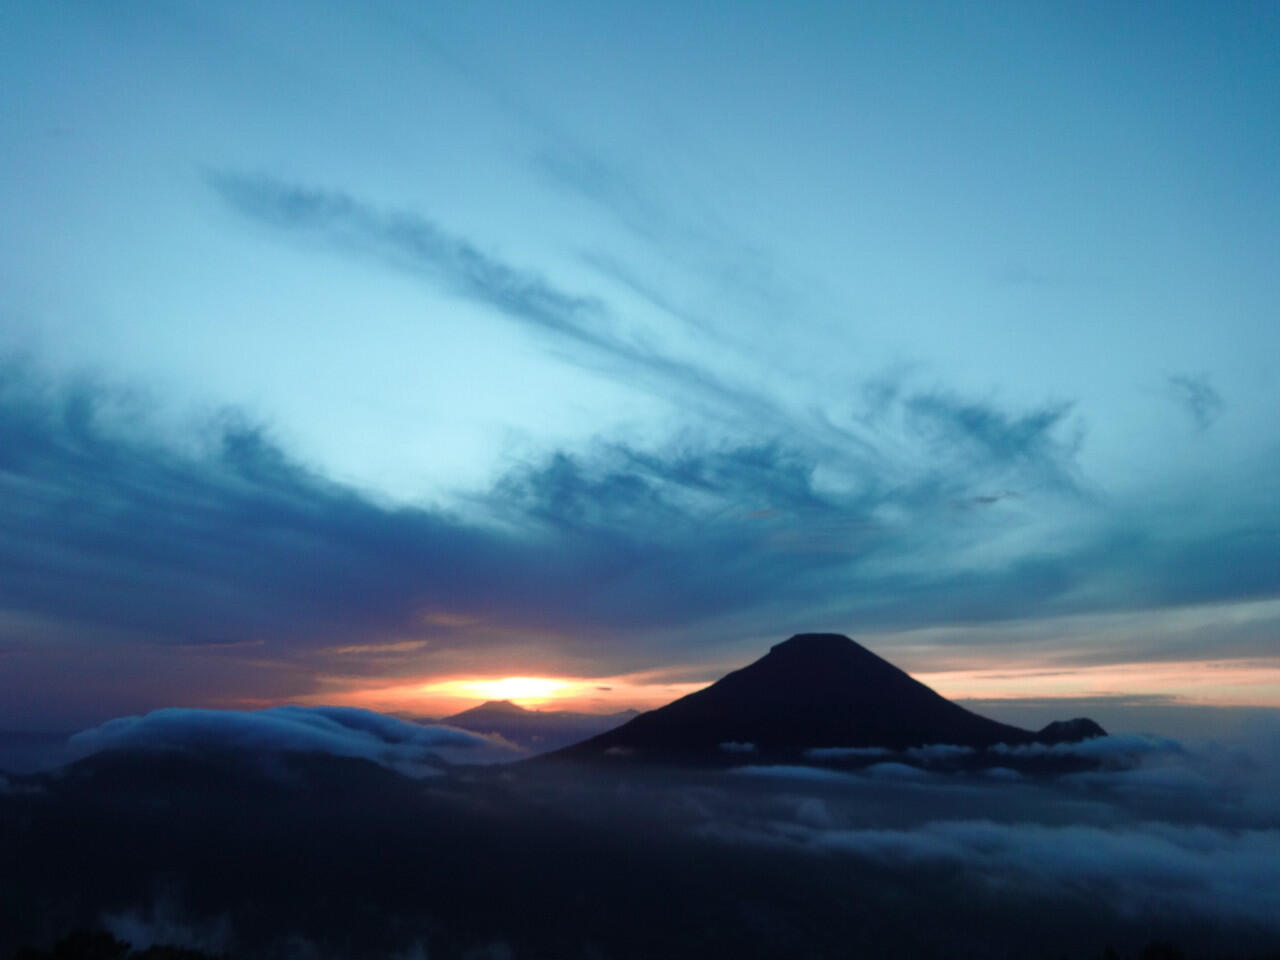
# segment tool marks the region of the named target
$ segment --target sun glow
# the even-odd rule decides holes
[[[682,678],[673,681],[650,673],[603,677],[491,676],[464,675],[441,679],[376,683],[364,678],[334,676],[325,678],[324,689],[299,698],[293,702],[354,706],[378,711],[443,716],[475,706],[485,700],[508,700],[528,709],[549,709],[596,713],[608,713],[630,708],[645,710],[661,706],[704,686],[706,682],[691,682]]]
[[[514,676],[497,679],[479,679],[450,681],[432,686],[432,691],[460,696],[468,696],[492,700],[507,700],[523,702],[544,702],[565,694],[573,684],[568,681],[543,677]]]

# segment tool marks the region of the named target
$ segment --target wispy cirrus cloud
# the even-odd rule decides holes
[[[342,191],[311,188],[270,177],[220,172],[207,174],[207,183],[222,201],[245,218],[275,228],[285,237],[320,241],[334,253],[369,259],[391,270],[414,275],[436,287],[479,303],[546,336],[561,358],[593,368],[603,368],[656,396],[684,400],[681,413],[689,416],[688,401],[715,420],[769,443],[778,435],[813,459],[838,461],[843,470],[898,484],[885,453],[902,439],[943,469],[963,468],[965,480],[980,472],[988,485],[1004,478],[1065,491],[1078,488],[1074,462],[1081,436],[1069,402],[1051,404],[1012,414],[993,402],[963,397],[943,389],[914,387],[903,371],[865,381],[853,391],[868,408],[835,420],[817,408],[794,408],[742,376],[727,376],[708,363],[675,353],[658,335],[624,323],[614,306],[599,297],[574,293],[540,275],[485,252],[478,244],[411,210],[385,210]],[[706,334],[703,324],[690,321],[689,326]],[[974,493],[990,496],[988,488]]]
[[[991,405],[937,392],[923,392],[904,398],[904,408],[919,432],[934,443],[950,446],[981,463],[1018,468],[1029,468],[1042,481],[1066,489],[1074,489],[1073,462],[1081,440],[1077,431],[1065,439],[1061,436],[1073,407],[1068,403],[1049,404],[1027,412],[1011,415]]]
[[[775,405],[759,393],[729,383],[704,366],[657,347],[653,339],[628,332],[607,304],[594,296],[573,294],[533,271],[510,264],[420,214],[403,210],[385,211],[341,191],[310,188],[268,177],[216,172],[205,176],[210,187],[225,204],[246,218],[295,236],[321,240],[336,252],[372,260],[392,270],[416,276],[451,293],[483,305],[554,340],[567,349],[566,358],[589,367],[624,370],[630,377],[648,381],[666,391],[674,389],[737,415],[777,416]]]
[[[340,191],[309,188],[263,176],[249,176],[222,172],[207,174],[207,183],[223,201],[243,216],[279,229],[322,239],[339,251],[371,257],[396,269],[422,275],[460,295],[485,303],[508,315],[596,347],[611,345],[603,303],[595,299],[566,293],[535,273],[515,268],[422,216],[404,211],[385,212]]]

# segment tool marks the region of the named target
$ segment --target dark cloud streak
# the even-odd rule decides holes
[[[905,399],[905,409],[921,433],[936,443],[958,447],[967,456],[976,458],[978,462],[1017,467],[1030,466],[1036,478],[1062,489],[1078,489],[1072,474],[1072,464],[1080,442],[1078,435],[1065,443],[1057,437],[1071,411],[1070,403],[1051,404],[1016,416],[1009,416],[991,405],[965,400],[945,393],[917,393]]]
[[[1212,385],[1206,376],[1196,376],[1185,374],[1179,374],[1168,377],[1168,385],[1174,396],[1200,431],[1208,430],[1216,422],[1223,412],[1225,404],[1221,395]]]

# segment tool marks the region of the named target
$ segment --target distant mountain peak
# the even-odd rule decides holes
[[[523,749],[536,753],[557,749],[581,741],[622,724],[635,715],[635,710],[605,715],[552,709],[530,710],[508,700],[490,700],[480,705],[441,719],[437,722],[486,735],[496,734]]]
[[[490,711],[498,711],[510,713],[526,713],[531,712],[526,708],[522,707],[507,699],[501,700],[489,700],[484,702],[475,709]]]
[[[522,707],[508,700],[489,700],[448,717],[442,718],[440,722],[467,727],[465,721],[474,719],[489,722],[502,718],[520,718],[534,715],[536,712]]]
[[[1038,742],[1046,744],[1073,743],[1096,737],[1106,736],[1107,732],[1096,722],[1088,718],[1076,718],[1069,720],[1051,722],[1038,732],[1035,737]]]

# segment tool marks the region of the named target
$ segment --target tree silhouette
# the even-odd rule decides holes
[[[78,930],[58,941],[50,950],[45,951],[32,948],[21,949],[15,956],[15,960],[123,960],[130,952],[130,944],[119,940],[105,931]]]
[[[54,946],[46,950],[30,947],[21,948],[13,956],[13,960],[217,960],[210,955],[201,951],[167,945],[154,945],[141,951],[134,951],[129,943],[119,940],[105,931],[81,929],[74,932],[56,942]]]

